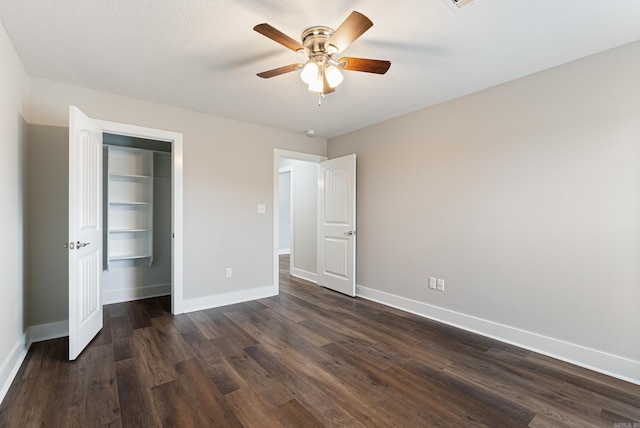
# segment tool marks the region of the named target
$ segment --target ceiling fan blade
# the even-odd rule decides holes
[[[283,33],[270,25],[266,23],[255,25],[254,30],[259,33],[290,49],[294,51],[304,50],[304,46],[299,42]]]
[[[386,60],[380,60],[361,58],[347,57],[339,58],[338,65],[341,69],[352,71],[356,71],[380,74],[385,74],[388,70],[390,68],[391,62]]]
[[[362,14],[354,10],[337,29],[329,39],[325,42],[325,46],[332,45],[339,51],[343,51],[352,43],[357,39],[373,25],[372,21]]]
[[[326,74],[323,73],[323,91],[322,93],[326,95],[335,91],[335,88],[334,88],[330,86],[326,77]]]
[[[303,64],[298,63],[292,64],[259,73],[256,75],[263,78],[269,78],[284,74],[298,70],[300,70],[303,66]]]

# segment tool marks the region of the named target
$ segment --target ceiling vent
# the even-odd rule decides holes
[[[457,12],[459,10],[465,7],[466,6],[473,4],[475,0],[443,0],[451,9]]]

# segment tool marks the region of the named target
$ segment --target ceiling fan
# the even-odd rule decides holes
[[[335,30],[325,26],[316,26],[306,29],[301,36],[302,43],[288,36],[265,22],[254,27],[255,31],[296,52],[305,54],[309,57],[307,63],[295,63],[256,74],[263,78],[270,78],[298,70],[302,70],[301,77],[311,91],[320,93],[320,97],[335,91],[335,88],[344,80],[340,70],[385,74],[391,66],[391,61],[350,57],[343,57],[337,60],[333,59],[333,55],[343,51],[357,39],[373,25],[372,21],[358,11],[353,11],[339,27]]]

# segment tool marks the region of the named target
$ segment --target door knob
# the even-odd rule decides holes
[[[355,235],[355,231],[347,231],[349,232],[345,232],[344,235],[346,236],[350,236]]]
[[[80,241],[77,241],[76,246],[77,249],[84,247],[90,244],[89,242],[85,243],[81,243]]]

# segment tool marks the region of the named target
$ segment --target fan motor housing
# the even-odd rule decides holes
[[[306,29],[302,34],[302,43],[309,53],[309,55],[314,55],[331,54],[331,53],[325,43],[331,36],[334,32],[334,30],[328,27],[322,26],[316,26]]]

